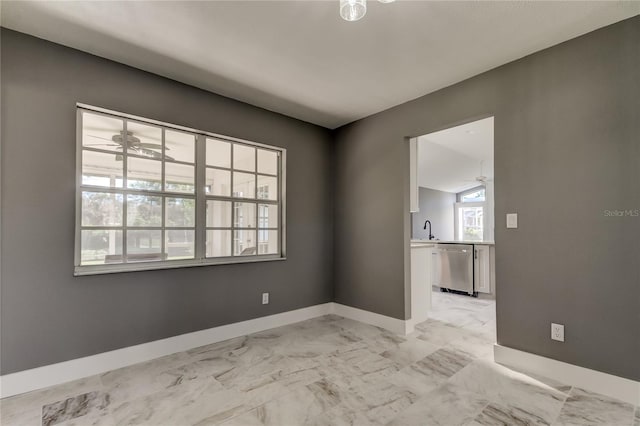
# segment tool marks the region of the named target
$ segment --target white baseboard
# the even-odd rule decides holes
[[[330,314],[334,314],[383,328],[399,334],[408,334],[408,322],[355,308],[331,302],[286,312],[189,333],[76,359],[0,376],[0,399],[23,393],[64,383],[142,362],[205,345],[302,321]]]
[[[413,331],[413,324],[410,319],[406,321],[394,318],[368,311],[333,302],[331,311],[333,314],[372,325],[403,335],[407,335]]]
[[[0,376],[0,398],[7,397],[79,379],[134,364],[236,337],[290,324],[329,314],[331,310],[332,302],[235,323],[189,333],[76,359]]]
[[[494,358],[495,362],[554,379],[564,383],[608,396],[635,405],[640,405],[640,382],[582,367],[507,347],[496,344],[494,348]]]

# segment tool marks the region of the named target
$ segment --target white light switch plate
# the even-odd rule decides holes
[[[510,213],[506,215],[506,222],[507,228],[518,228],[518,217],[517,213]]]
[[[262,304],[269,304],[269,293],[263,293],[262,296]]]

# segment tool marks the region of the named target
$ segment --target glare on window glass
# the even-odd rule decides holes
[[[194,230],[166,230],[166,255],[169,260],[188,259],[194,258],[195,250],[195,234]]]
[[[231,166],[231,143],[211,138],[206,138],[206,165],[215,167],[230,168]]]
[[[171,161],[179,161],[183,162],[194,163],[195,159],[195,137],[193,134],[169,130],[165,130],[165,159]]]
[[[123,145],[116,140],[124,134],[124,120],[99,114],[84,112],[82,115],[82,143],[83,147],[106,151],[123,152]]]
[[[482,189],[462,195],[461,200],[463,202],[478,202],[485,201],[485,190],[483,187]]]
[[[462,240],[477,241],[483,240],[483,207],[459,207],[459,233]]]
[[[123,154],[91,151],[85,149],[82,153],[82,184],[86,185],[116,188],[122,187],[123,183]]]
[[[246,171],[255,171],[256,153],[256,149],[252,147],[247,146],[238,144],[233,144],[233,168]]]
[[[194,193],[195,189],[195,170],[194,166],[167,162],[165,165],[165,191],[187,193]]]
[[[278,158],[276,152],[262,149],[257,149],[258,173],[261,173],[275,175],[277,174],[277,168]]]
[[[206,257],[222,257],[231,256],[231,230],[208,230],[206,237]]]

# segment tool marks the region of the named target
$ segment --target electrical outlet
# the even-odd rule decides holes
[[[262,304],[269,304],[269,293],[263,293],[262,296]]]
[[[564,342],[564,325],[552,323],[551,326],[551,339],[554,340]]]

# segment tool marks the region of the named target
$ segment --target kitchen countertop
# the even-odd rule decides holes
[[[495,241],[475,241],[453,240],[436,240],[416,239],[412,239],[411,242],[412,245],[423,245],[430,244],[432,245],[441,243],[448,244],[463,244],[484,245],[495,245]]]

